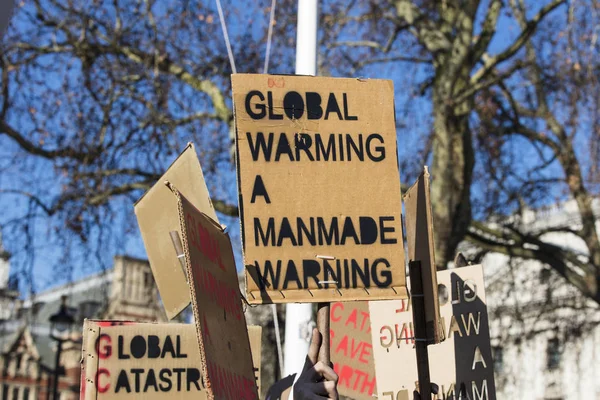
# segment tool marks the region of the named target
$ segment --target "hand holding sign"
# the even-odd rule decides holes
[[[328,399],[337,400],[338,396],[337,388],[338,376],[331,367],[318,360],[317,362],[319,352],[322,342],[322,336],[316,328],[313,331],[312,339],[303,370],[293,388],[294,398],[296,400]]]
[[[434,383],[431,383],[431,392],[433,395],[437,395],[439,390],[439,386]],[[413,393],[413,399],[416,400],[422,400],[422,399],[419,392],[415,390]]]

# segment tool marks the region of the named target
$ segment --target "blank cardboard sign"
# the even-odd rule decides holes
[[[438,296],[437,271],[435,261],[433,227],[433,216],[430,199],[430,175],[426,166],[418,179],[407,191],[403,198],[405,207],[405,227],[409,261],[419,261],[421,265],[422,280],[424,293],[425,313],[427,336],[430,343],[437,344],[444,340],[443,329],[440,323],[440,313]]]
[[[441,319],[446,338],[444,342],[428,347],[431,381],[439,385],[440,393],[437,398],[454,399],[496,400],[496,395],[487,310],[482,265],[471,266],[438,272],[437,276],[440,287],[440,303]],[[377,395],[380,400],[411,400],[417,377],[417,369],[411,308],[409,300],[393,301],[369,302],[372,330],[373,350],[377,380]]]
[[[338,387],[339,394],[357,400],[372,400],[376,394],[376,383],[371,332],[371,323],[369,317],[369,309],[368,302],[362,301],[355,302],[337,302],[331,304],[330,313],[330,335],[331,339],[330,346],[331,359],[334,365],[334,369],[339,376]]]
[[[80,398],[84,400],[97,399],[132,399],[143,398],[147,400],[170,398],[202,400],[208,398],[200,372],[200,355],[194,325],[188,324],[143,323],[124,321],[96,320],[85,320],[83,330],[82,369]],[[261,336],[261,327],[248,326],[254,359],[254,369],[260,368]]]
[[[185,274],[179,262],[169,234],[172,231],[180,232],[176,199],[165,185],[165,181],[171,182],[200,210],[214,220],[218,222],[217,216],[211,201],[198,158],[193,144],[189,143],[184,150],[152,188],[147,191],[135,204],[135,212],[151,267],[168,318],[172,319],[190,304],[189,292]]]
[[[247,299],[251,303],[322,302],[406,298],[404,255],[401,222],[401,196],[395,124],[393,85],[391,81],[292,76],[233,74],[232,79],[236,135],[238,186],[246,282]]]
[[[219,224],[195,208],[175,187],[170,186],[178,200],[178,205],[187,272],[190,283],[189,287],[201,356],[202,368],[209,400],[258,400],[258,394],[255,382],[248,332],[243,311],[234,258],[230,240]]]

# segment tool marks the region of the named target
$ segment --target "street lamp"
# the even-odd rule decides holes
[[[65,335],[71,331],[71,327],[75,322],[74,317],[70,315],[66,304],[67,296],[63,295],[61,298],[61,304],[58,312],[50,316],[49,320],[50,324],[50,338],[57,342],[57,347],[54,372],[53,385],[53,393],[52,400],[58,400],[58,383],[60,375],[64,372],[64,368],[61,368],[60,363],[60,358],[62,350],[62,343],[69,339],[65,339]],[[50,400],[49,391],[48,392],[48,400]]]

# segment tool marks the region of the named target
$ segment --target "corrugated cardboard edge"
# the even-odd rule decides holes
[[[100,328],[92,321],[87,319],[84,321],[83,332],[82,355],[81,369],[80,396],[80,400],[91,400],[97,398],[96,377],[98,368],[99,358],[95,350],[95,344],[100,334]]]
[[[292,303],[302,303],[363,301],[392,300],[397,300],[408,299],[408,291],[406,286],[395,286],[388,288],[370,288],[366,290],[364,288],[340,289],[296,289],[274,290],[252,291],[246,291],[248,303],[254,305]],[[271,300],[271,304],[264,301],[261,294],[268,296]],[[307,290],[312,296],[310,299],[306,299],[306,294]]]
[[[232,105],[235,136],[235,152],[236,174],[236,188],[238,195],[238,209],[242,255],[242,265],[244,265],[244,290],[247,299],[250,304],[258,304],[250,302],[249,298],[253,297],[248,290],[248,272],[246,269],[246,255],[245,242],[243,218],[244,214],[243,204],[243,196],[241,190],[241,180],[239,156],[239,138],[236,114],[235,99],[233,95],[235,92],[235,88],[234,77],[245,74],[231,74],[232,94]]]
[[[202,375],[207,393],[207,400],[214,400],[214,394],[208,372],[207,362],[205,352],[201,327],[200,322],[197,317],[200,314],[198,308],[194,301],[191,301],[193,312],[195,317],[194,320],[198,345],[200,353],[201,367]],[[191,300],[196,297],[195,285],[193,283],[190,259],[191,261],[190,249],[187,237],[188,236],[183,233],[181,239],[185,255],[186,273],[188,277],[190,296]],[[187,232],[186,224],[181,196],[177,189],[173,185],[166,181],[167,186],[177,198],[181,232]]]
[[[428,324],[427,328],[428,336],[431,334],[434,344],[442,342],[445,338],[444,330],[441,324],[440,312],[438,295],[437,272],[435,261],[433,223],[433,216],[430,198],[430,174],[426,165],[416,181],[406,192],[403,198],[405,204],[406,222],[409,220],[409,214],[415,211],[414,221],[417,223],[425,223],[427,227],[427,243],[418,243],[418,239],[415,235],[415,242],[411,241],[408,233],[406,234],[407,240],[407,246],[409,247],[408,256],[412,253],[416,253],[417,248],[424,245],[428,246],[427,252],[429,255],[429,260],[417,260],[421,262],[424,289],[425,291],[429,290],[427,283],[431,283],[431,288],[433,292],[432,297],[425,295],[426,307],[432,309],[433,315],[431,319],[428,318]],[[418,199],[421,194],[425,203],[425,221],[420,221],[417,214],[418,208],[418,203],[415,203],[414,209],[409,207],[411,196]],[[422,182],[424,190],[423,193],[419,193],[419,189]],[[426,304],[432,301],[433,299],[433,304]],[[410,251],[412,246],[414,251]],[[410,228],[405,227],[406,231]]]

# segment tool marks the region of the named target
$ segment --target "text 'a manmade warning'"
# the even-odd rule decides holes
[[[244,258],[247,276],[247,296],[250,303],[337,301],[363,299],[389,299],[406,297],[404,256],[402,235],[400,185],[394,113],[393,87],[391,81],[262,75],[234,74],[232,80],[236,127],[238,184]]]

